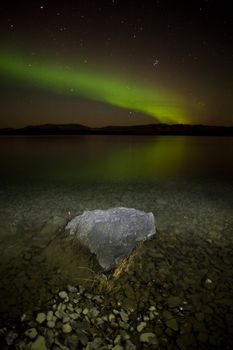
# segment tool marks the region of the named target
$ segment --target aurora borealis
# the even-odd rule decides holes
[[[185,123],[187,119],[184,112],[176,100],[170,96],[155,89],[149,89],[145,87],[139,86],[133,82],[124,81],[116,78],[112,78],[104,74],[93,72],[86,72],[79,68],[67,70],[61,67],[50,64],[42,63],[36,65],[30,64],[25,60],[18,56],[10,55],[0,55],[0,71],[6,75],[43,88],[63,94],[69,94],[86,97],[97,101],[101,101],[118,107],[140,111],[153,117],[162,122]]]
[[[59,2],[39,1],[32,2],[26,1],[18,3],[5,2],[0,4],[0,28],[3,38],[0,45],[0,96],[1,112],[0,127],[7,127],[49,123],[78,123],[90,126],[147,124],[158,122],[221,125],[233,125],[233,109],[231,101],[233,66],[232,61],[233,55],[231,41],[231,19],[227,2],[223,1],[220,8],[210,1],[179,2],[175,4],[171,1],[156,1],[150,2],[114,0],[90,1],[83,2],[77,1]]]

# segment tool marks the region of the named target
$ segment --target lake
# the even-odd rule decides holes
[[[51,218],[58,217],[67,221],[85,210],[104,209],[119,206],[132,207],[146,211],[152,211],[155,217],[158,233],[153,244],[159,249],[160,253],[153,253],[156,260],[159,254],[170,261],[170,271],[161,264],[161,257],[157,262],[145,259],[145,266],[154,265],[152,273],[159,277],[163,287],[172,283],[170,293],[185,297],[190,307],[187,311],[189,320],[199,312],[204,312],[205,321],[198,321],[201,331],[195,328],[193,332],[195,339],[208,339],[213,346],[224,348],[233,343],[231,333],[233,282],[232,270],[233,252],[233,137],[139,136],[87,136],[15,137],[0,137],[0,252],[1,256],[0,269],[1,284],[0,293],[0,311],[3,321],[15,320],[26,308],[35,308],[35,300],[39,300],[42,307],[55,286],[59,287],[69,281],[77,283],[81,277],[75,275],[76,265],[63,256],[63,248],[56,246],[51,247],[51,241],[45,242],[41,235],[47,224],[51,225]],[[162,294],[164,299],[157,302],[163,309],[169,294],[166,289]],[[177,341],[174,330],[165,334],[171,343]],[[212,281],[205,292],[203,285],[205,281]],[[206,308],[207,304],[211,310],[211,321]],[[84,257],[81,264],[88,264]],[[49,287],[43,286],[45,280]],[[194,321],[190,322],[198,328]],[[50,243],[50,250],[46,249]]]

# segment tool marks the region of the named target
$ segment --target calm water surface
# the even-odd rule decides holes
[[[51,182],[58,185],[65,184],[94,183],[132,182],[148,183],[183,180],[204,182],[209,181],[231,182],[233,178],[233,168],[232,164],[233,154],[233,138],[215,137],[151,136],[78,136],[56,137],[1,137],[0,142],[0,151],[1,169],[0,180],[3,185],[11,184],[34,185],[46,185]]]

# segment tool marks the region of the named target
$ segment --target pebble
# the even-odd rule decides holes
[[[31,350],[47,350],[45,339],[43,336],[38,336],[38,338],[33,342],[31,346]]]
[[[67,287],[68,292],[75,293],[79,292],[78,291],[78,289],[76,287],[69,285]]]
[[[114,344],[116,344],[120,343],[121,339],[121,335],[118,334],[114,340]]]
[[[69,299],[67,292],[63,291],[62,291],[60,292],[59,293],[59,297],[62,299],[67,299],[65,300]]]
[[[120,345],[119,344],[115,345],[112,349],[113,350],[124,350],[124,348]]]
[[[46,319],[46,314],[44,313],[38,313],[36,318],[36,322],[40,324],[42,324]]]
[[[89,313],[89,309],[88,308],[84,308],[83,313],[85,315],[87,315]]]
[[[136,350],[136,346],[129,340],[126,340],[125,346],[125,350]]]
[[[149,333],[142,333],[140,336],[140,342],[142,342],[152,344],[158,344],[157,336],[153,333],[147,332]]]
[[[29,338],[32,340],[36,338],[38,334],[37,330],[35,329],[37,328],[29,328],[31,329],[27,329],[24,334]]]
[[[109,322],[114,322],[115,320],[115,315],[111,314],[109,316]]]
[[[147,323],[145,322],[141,322],[137,327],[137,331],[140,332],[146,327]]]
[[[72,313],[68,316],[72,319],[75,320],[79,318],[79,314],[75,313]]]
[[[69,316],[65,314],[65,315],[62,320],[63,323],[66,323],[70,321],[70,317]]]
[[[67,334],[71,332],[72,330],[72,328],[70,324],[68,323],[67,323],[63,325],[62,328],[63,333]]]
[[[55,326],[55,322],[53,321],[48,321],[47,323],[47,327],[50,328],[54,328]]]
[[[53,312],[54,311],[48,311],[47,314],[47,321],[52,321],[53,319],[53,315],[54,317]]]
[[[121,318],[123,322],[127,322],[129,319],[128,314],[123,310],[121,310],[120,313]]]
[[[150,305],[149,311],[154,312],[152,311],[156,311],[156,307],[152,305],[151,307]]]

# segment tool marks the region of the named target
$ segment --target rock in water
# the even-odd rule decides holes
[[[100,210],[86,211],[81,215],[74,218],[67,224],[66,229],[70,235],[73,235],[78,238],[81,243],[89,248],[92,253],[95,253],[101,266],[107,270],[115,266],[120,258],[128,255],[134,247],[137,241],[145,240],[152,236],[156,232],[155,221],[153,213],[147,213],[131,208],[118,207],[107,210]]]

